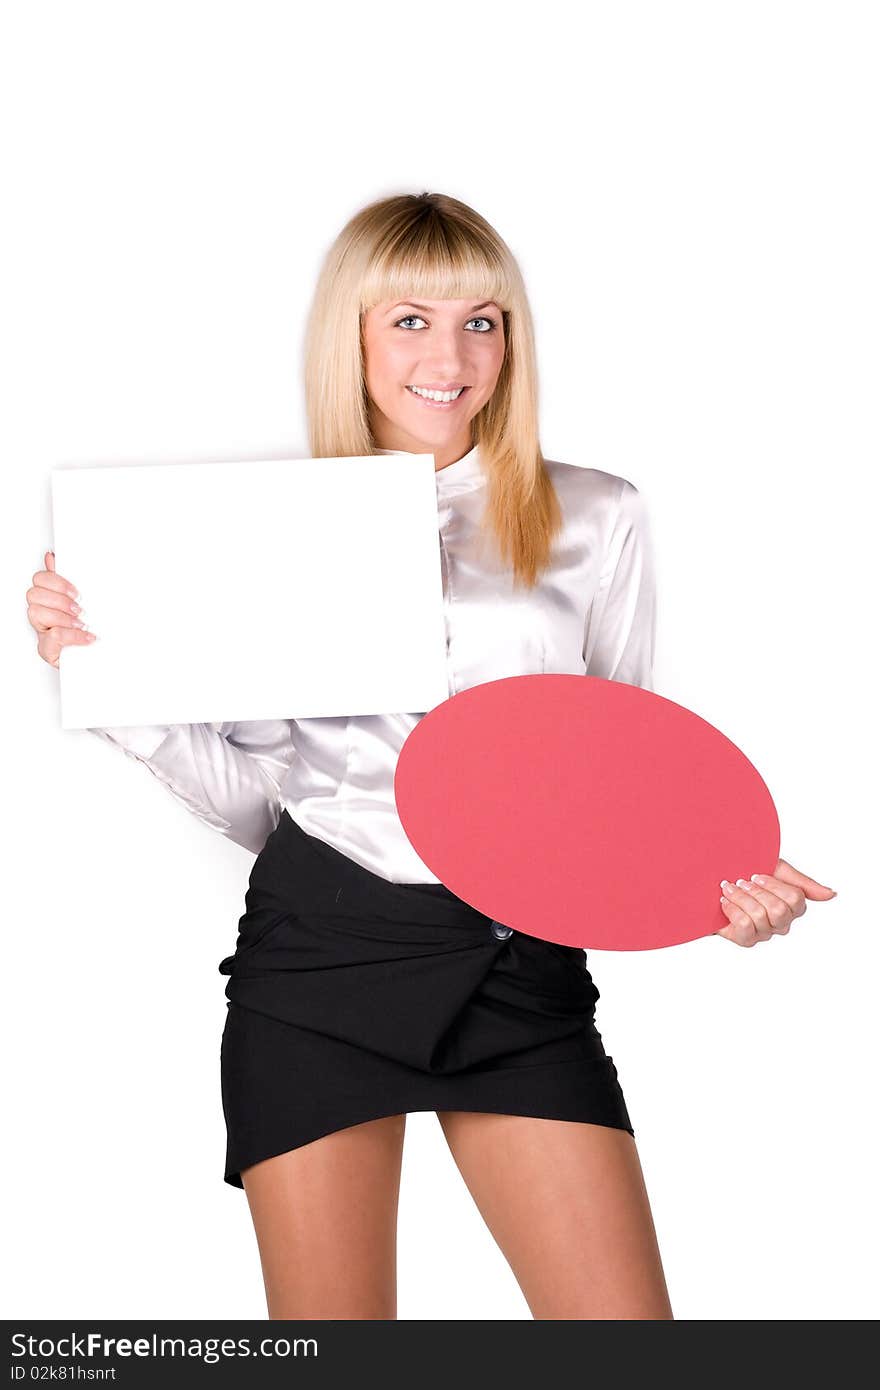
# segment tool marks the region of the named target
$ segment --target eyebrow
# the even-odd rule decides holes
[[[430,308],[424,305],[418,304],[412,301],[401,301],[393,306],[389,312],[393,312],[400,307],[410,307],[425,312],[431,312]],[[477,310],[497,302],[493,300],[489,300],[472,306],[470,313],[474,313]]]

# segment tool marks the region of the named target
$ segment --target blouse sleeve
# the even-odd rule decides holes
[[[252,721],[242,722],[91,728],[92,732],[144,764],[166,787],[172,796],[204,822],[257,855],[281,817],[283,779],[294,755],[291,721]]]
[[[596,592],[587,619],[583,656],[586,664],[586,674],[635,685],[652,691],[656,633],[656,580],[652,538],[645,505],[638,488],[623,478],[619,503]]]

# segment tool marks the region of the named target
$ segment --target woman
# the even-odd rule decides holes
[[[406,1113],[435,1109],[454,1159],[537,1319],[673,1317],[632,1127],[615,1069],[594,1022],[596,990],[582,950],[541,941],[486,918],[447,890],[416,855],[396,815],[392,778],[400,747],[422,714],[94,730],[146,764],[199,818],[256,852],[235,952],[219,965],[229,977],[221,1072],[228,1140],[225,1180],[245,1189],[258,1239],[270,1318],[395,1318],[396,1312],[396,1220]],[[312,454],[325,458],[399,452],[434,454],[447,632],[449,694],[503,676],[551,671],[590,674],[651,687],[656,595],[649,534],[639,492],[626,478],[542,458],[538,440],[536,371],[531,317],[520,273],[508,247],[479,214],[453,198],[425,193],[380,199],[354,216],[331,247],[319,278],[306,341],[306,390]],[[811,897],[831,894],[782,862],[763,885],[726,886],[724,935],[744,946],[786,931]],[[56,666],[64,644],[89,641],[71,585],[55,573],[51,552],[27,596],[41,656]]]

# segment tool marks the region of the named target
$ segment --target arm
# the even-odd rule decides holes
[[[290,720],[94,728],[90,731],[144,764],[184,806],[209,825],[257,855],[281,817],[281,785],[295,753]]]
[[[583,655],[587,674],[639,686],[653,691],[653,669],[656,634],[656,582],[652,540],[644,502],[637,488],[623,478],[618,508],[602,567],[598,588],[587,616]]]

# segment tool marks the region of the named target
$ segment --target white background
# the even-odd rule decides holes
[[[447,191],[478,208],[511,244],[525,275],[537,325],[544,453],[629,477],[645,494],[653,524],[661,594],[656,689],[719,726],[760,768],[780,809],[783,857],[840,893],[809,908],[787,936],[747,951],[717,936],[664,952],[590,954],[602,1036],[620,1071],[647,1180],[675,1314],[680,1319],[840,1319],[876,1317],[877,830],[876,655],[878,272],[876,6],[852,3],[674,3],[306,7],[297,4],[29,3],[6,6],[0,39],[4,187],[2,340],[5,881],[2,1002],[6,1129],[3,1168],[6,1317],[265,1317],[263,1286],[245,1194],[224,1184],[218,1050],[226,1003],[217,963],[232,950],[252,856],[188,814],[145,769],[88,733],[59,729],[57,672],[38,659],[23,597],[49,544],[49,471],[56,463],[279,458],[308,451],[301,385],[303,324],[321,256],[346,219],[368,200],[396,191]],[[433,1114],[409,1118],[400,1219],[400,1318],[524,1319],[529,1310],[460,1179]],[[209,572],[201,592],[182,596],[197,621],[212,592]]]

